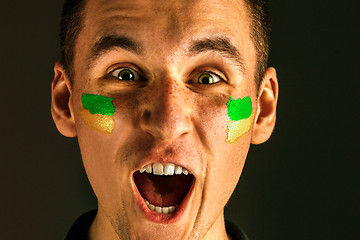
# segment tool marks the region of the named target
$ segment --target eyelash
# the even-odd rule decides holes
[[[138,71],[130,67],[119,67],[110,71],[106,76],[108,78],[115,78],[117,82],[118,81],[125,82],[139,82],[146,81],[146,78],[142,76],[144,75],[138,73]],[[209,87],[215,85],[221,84],[225,82],[226,82],[222,77],[215,73],[211,71],[201,71],[197,73],[193,75],[193,76],[187,83],[193,84],[194,82],[198,85],[202,85],[204,87]],[[135,78],[135,80],[124,80],[118,78],[120,77],[113,76],[114,72],[119,71],[119,75],[123,70],[127,70],[133,74]],[[198,82],[199,81],[201,76],[206,74],[212,76],[212,78],[216,78],[219,80],[216,82],[207,84],[203,84]]]
[[[138,73],[139,72],[130,67],[119,67],[112,70],[108,73],[107,73],[106,77],[110,78],[114,78],[118,81],[124,81],[131,82],[136,81],[136,82],[140,81],[144,81],[145,79],[142,75]],[[119,75],[123,70],[129,70],[127,71],[134,75],[135,80],[125,80],[119,79]],[[117,71],[119,71],[118,76],[114,76],[113,74]]]
[[[215,85],[217,85],[226,82],[222,77],[215,73],[211,71],[202,71],[198,73],[190,80],[190,82],[195,81],[197,85],[202,85],[208,87]],[[207,74],[213,77],[218,78],[218,81],[210,84],[202,84],[197,81],[199,81],[201,76]]]

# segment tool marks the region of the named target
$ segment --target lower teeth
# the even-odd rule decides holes
[[[144,200],[144,201],[148,208],[152,211],[159,212],[157,213],[169,214],[174,213],[177,208],[177,206],[163,207],[159,207],[154,205],[150,203],[145,199]]]

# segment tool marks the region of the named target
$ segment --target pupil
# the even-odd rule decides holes
[[[210,83],[210,79],[209,76],[204,76],[201,80],[202,83],[205,84],[209,84]]]
[[[131,72],[129,71],[122,71],[120,74],[119,78],[122,80],[132,80],[133,76]]]

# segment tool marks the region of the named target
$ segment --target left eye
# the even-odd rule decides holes
[[[141,77],[139,75],[137,72],[129,68],[117,68],[109,73],[109,75],[118,79],[122,81],[139,81]]]
[[[202,84],[210,85],[221,81],[221,78],[218,76],[214,74],[210,73],[203,73],[198,77],[197,82],[197,83]]]

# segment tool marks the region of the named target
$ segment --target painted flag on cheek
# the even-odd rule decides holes
[[[105,134],[111,134],[115,126],[114,120],[112,116],[113,116],[115,112],[115,108],[112,102],[113,98],[111,98],[99,95],[89,94],[83,94],[81,99],[83,107],[82,111],[80,113],[81,118],[82,118],[86,125],[99,132]]]
[[[242,99],[240,98],[236,100],[229,96],[230,100],[231,101],[227,101],[228,115],[231,121],[228,125],[227,130],[228,136],[225,142],[234,143],[237,139],[241,137],[249,131],[254,118],[254,114],[252,114],[252,102],[249,96]]]

